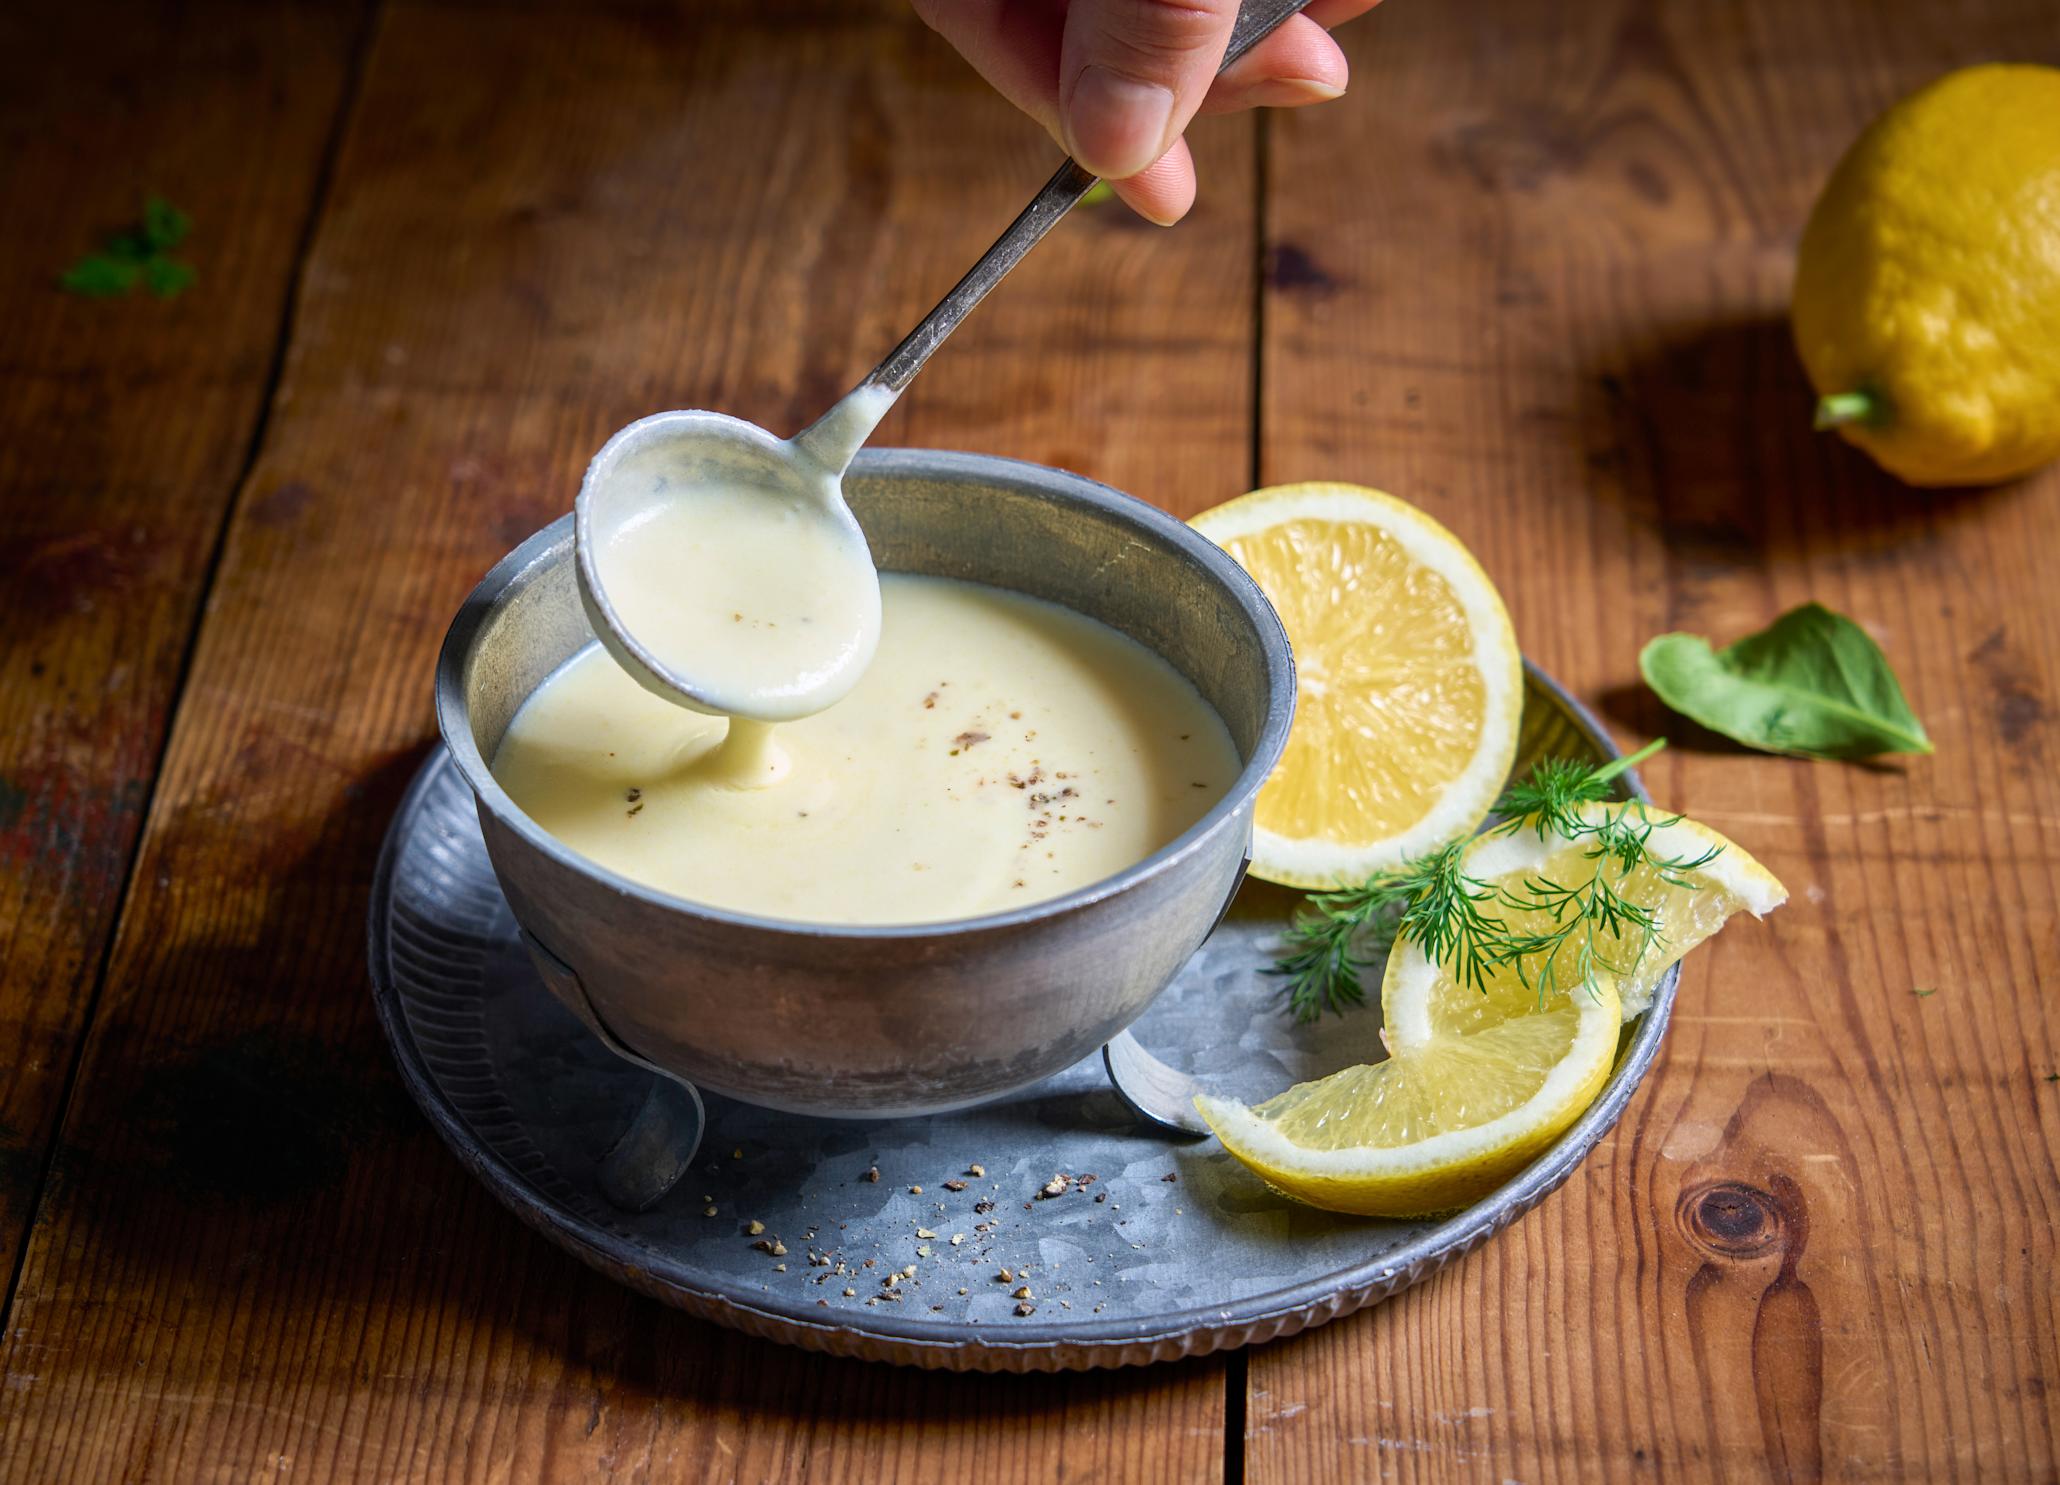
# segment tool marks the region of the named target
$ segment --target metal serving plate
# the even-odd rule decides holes
[[[1024,1093],[958,1113],[871,1123],[811,1119],[711,1097],[708,1136],[691,1170],[659,1205],[635,1215],[612,1206],[599,1188],[598,1163],[641,1105],[650,1076],[610,1055],[538,981],[486,857],[471,792],[441,750],[422,769],[390,829],[373,887],[369,956],[376,1005],[408,1089],[461,1161],[525,1222],[606,1274],[688,1312],[749,1333],[827,1352],[953,1370],[1036,1371],[1147,1363],[1265,1341],[1350,1313],[1417,1282],[1502,1229],[1558,1186],[1617,1119],[1659,1050],[1679,976],[1670,970],[1645,1016],[1627,1028],[1615,1071],[1594,1106],[1534,1164],[1487,1199],[1445,1220],[1391,1221],[1333,1216],[1275,1197],[1213,1142],[1172,1141],[1139,1125],[1092,1057]],[[1280,1014],[1276,984],[1261,973],[1297,895],[1252,881],[1223,924],[1133,1029],[1144,1047],[1221,1091],[1248,1099],[1380,1055],[1376,1009],[1300,1029]],[[1607,760],[1617,753],[1595,721],[1547,677],[1529,667],[1519,768],[1545,752]],[[1058,1172],[1077,1179],[1050,1199],[1039,1194]],[[1013,1290],[1028,1285],[1033,1313],[1019,1316]]]

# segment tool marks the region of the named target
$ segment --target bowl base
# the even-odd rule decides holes
[[[634,1052],[609,1027],[588,996],[576,973],[526,930],[515,930],[545,986],[612,1055],[649,1075],[649,1088],[625,1132],[598,1158],[596,1175],[600,1190],[610,1204],[626,1212],[643,1212],[661,1203],[690,1167],[707,1129],[706,1105],[697,1086]],[[1127,1029],[1102,1049],[1102,1064],[1112,1088],[1145,1130],[1176,1139],[1206,1138],[1210,1132],[1193,1107],[1193,1097],[1204,1090],[1200,1083],[1147,1053]]]

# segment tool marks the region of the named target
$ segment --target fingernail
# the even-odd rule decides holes
[[[1174,214],[1168,215],[1145,205],[1134,203],[1125,203],[1141,217],[1153,225],[1164,228],[1176,225],[1185,217],[1186,209]]]
[[[1165,87],[1125,77],[1096,65],[1088,65],[1076,78],[1064,108],[1064,125],[1070,150],[1080,163],[1098,175],[1118,180],[1135,174],[1151,164],[1163,150],[1174,104],[1173,93]]]
[[[1317,102],[1333,101],[1344,96],[1344,89],[1314,79],[1304,78],[1285,77],[1273,80],[1279,87],[1294,94],[1298,101]]]

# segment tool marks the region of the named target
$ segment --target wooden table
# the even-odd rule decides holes
[[[1794,242],[1817,185],[1862,122],[1917,82],[1976,58],[2060,59],[2052,3],[1396,1],[1349,32],[1356,86],[1334,107],[1198,126],[1202,205],[1170,233],[1106,207],[1065,225],[974,318],[886,424],[883,441],[986,450],[1076,468],[1188,514],[1258,483],[1335,476],[1403,493],[1461,533],[1503,588],[1529,653],[1603,710],[1625,742],[1676,735],[1646,776],[1659,797],[1741,838],[1792,886],[1790,906],[1690,959],[1664,1062],[1570,1185],[1486,1249],[1375,1312],[1251,1353],[1114,1376],[960,1379],[819,1359],[694,1324],[603,1282],[519,1226],[460,1170],[402,1098],[372,1017],[360,944],[379,835],[431,739],[430,660],[457,600],[501,552],[567,507],[582,463],[615,426],[658,407],[710,404],[785,430],[826,404],[940,292],[1050,169],[1055,152],[892,0],[754,0],[598,11],[421,0],[76,8],[35,0],[0,15],[0,862],[0,1272],[0,1475],[8,1479],[1439,1480],[2056,1479],[2060,1013],[2060,472],[1989,492],[1914,494],[1808,426],[1808,396],[1783,327]],[[1638,645],[1666,628],[1731,637],[1810,597],[1857,616],[1883,639],[1938,755],[1865,768],[1747,756],[1681,726],[1637,685]],[[178,300],[84,301],[55,291],[55,273],[155,190],[191,211],[198,284]]]

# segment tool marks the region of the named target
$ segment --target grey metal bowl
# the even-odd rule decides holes
[[[688,901],[628,880],[572,852],[523,814],[493,778],[487,764],[520,703],[563,661],[595,642],[577,592],[570,516],[530,538],[494,568],[461,607],[439,655],[435,694],[442,738],[474,794],[492,868],[547,982],[616,1051],[700,1087],[768,1108],[833,1117],[889,1117],[961,1108],[1026,1087],[1076,1062],[1134,1022],[1209,934],[1241,878],[1249,849],[1254,799],[1287,739],[1295,691],[1292,656],[1277,617],[1256,585],[1215,546],[1159,510],[1078,475],[989,456],[913,450],[863,452],[844,487],[881,568],[981,581],[1053,601],[1114,626],[1172,662],[1221,715],[1245,764],[1233,788],[1197,824],[1155,855],[1100,883],[1027,908],[960,921],[906,926],[826,926],[756,917]]]

